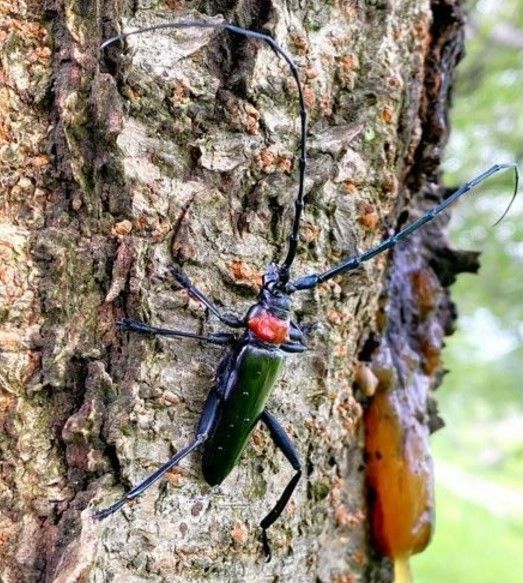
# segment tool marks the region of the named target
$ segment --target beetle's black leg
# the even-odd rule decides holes
[[[300,326],[291,321],[290,324],[290,328],[289,337],[291,341],[280,345],[281,350],[288,353],[301,353],[307,350],[308,348],[304,342],[308,334],[314,329],[316,325],[315,323],[311,323]]]
[[[299,341],[299,342],[303,341],[305,334],[301,327],[292,321],[290,323],[290,329],[289,336],[292,341]]]
[[[307,350],[308,350],[307,346],[305,345],[300,342],[288,342],[290,343],[286,343],[279,346],[280,350],[281,350],[288,353],[301,353]]]
[[[299,326],[295,323],[291,321],[290,324],[290,331],[289,336],[292,341],[296,341],[303,342],[310,333],[316,328],[317,324],[316,322],[311,322],[303,324]]]
[[[232,314],[223,314],[211,300],[196,287],[192,283],[187,275],[177,266],[173,265],[171,268],[171,272],[177,281],[181,285],[187,290],[190,295],[199,301],[208,308],[210,312],[216,316],[221,322],[231,327],[236,328],[245,327],[246,325],[244,319]]]
[[[260,419],[268,428],[272,438],[276,445],[283,453],[295,471],[296,473],[287,485],[284,491],[273,508],[264,518],[261,522],[263,548],[267,557],[267,561],[270,561],[271,555],[271,551],[266,531],[279,517],[287,505],[302,474],[301,465],[297,452],[289,437],[277,420],[269,411],[264,410]]]
[[[196,437],[188,446],[181,450],[167,462],[142,482],[126,493],[124,497],[109,507],[94,513],[93,518],[101,521],[121,508],[127,503],[137,497],[158,480],[167,472],[181,461],[190,453],[206,441],[217,417],[219,403],[219,399],[213,389],[209,395],[206,402],[196,430]]]
[[[158,335],[170,337],[194,339],[220,345],[227,345],[232,343],[236,340],[236,336],[232,333],[222,332],[215,333],[205,336],[190,332],[174,330],[151,326],[145,323],[122,318],[117,324],[120,330],[136,332],[145,334]]]
[[[387,250],[408,237],[415,231],[433,219],[462,196],[499,171],[511,169],[515,171],[515,188],[511,199],[505,211],[496,224],[504,217],[510,208],[517,194],[519,174],[515,164],[496,164],[480,175],[469,181],[438,205],[433,208],[421,217],[381,243],[367,251],[348,259],[331,269],[321,274],[315,273],[298,279],[288,284],[286,288],[287,292],[291,294],[295,291],[313,288],[339,274],[356,269],[362,263],[369,260]]]

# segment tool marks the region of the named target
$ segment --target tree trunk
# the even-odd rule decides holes
[[[317,322],[307,353],[291,356],[269,406],[296,442],[306,471],[290,506],[271,530],[273,561],[262,561],[258,524],[293,473],[262,427],[257,429],[237,468],[221,486],[210,488],[202,479],[197,453],[131,505],[103,522],[92,521],[93,508],[104,508],[190,441],[222,351],[184,340],[159,340],[118,333],[114,323],[123,317],[204,333],[224,328],[174,284],[167,268],[175,261],[212,299],[242,315],[253,302],[266,265],[284,256],[297,189],[298,114],[296,86],[285,63],[262,44],[210,30],[170,31],[129,38],[129,51],[116,44],[100,56],[98,44],[116,32],[178,17],[219,19],[270,33],[297,60],[309,111],[309,158],[305,209],[295,275],[321,270],[371,245],[440,199],[439,164],[448,129],[446,116],[451,79],[462,48],[462,14],[457,0],[295,1],[117,1],[36,0],[32,2],[0,2],[2,40],[0,286],[1,293],[0,374],[1,455],[0,510],[1,581],[143,581],[390,581],[390,564],[373,555],[368,535],[363,464],[362,406],[352,385],[358,362],[382,360],[388,329],[411,375],[405,389],[419,381],[428,391],[438,382],[438,350],[454,316],[444,287],[471,258],[450,252],[437,224],[424,230],[391,255],[385,253],[350,275],[294,297],[298,322]]]

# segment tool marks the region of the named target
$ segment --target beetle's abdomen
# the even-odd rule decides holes
[[[202,470],[205,480],[211,485],[220,484],[233,468],[245,447],[249,437],[263,410],[281,371],[284,359],[283,354],[278,350],[247,345],[240,353],[234,370],[237,376],[233,386],[229,388],[226,400],[221,404],[219,417],[204,450]]]

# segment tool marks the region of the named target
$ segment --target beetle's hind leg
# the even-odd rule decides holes
[[[262,542],[264,551],[268,562],[271,558],[271,550],[266,531],[278,518],[284,510],[292,495],[302,474],[301,465],[297,452],[289,437],[283,428],[274,416],[265,409],[260,418],[269,430],[272,438],[276,446],[280,449],[296,472],[296,473],[287,485],[285,489],[273,508],[263,519],[260,523],[262,530]]]
[[[219,398],[212,389],[207,399],[197,427],[195,439],[186,447],[181,450],[167,462],[158,469],[141,483],[133,488],[114,504],[104,509],[94,513],[93,518],[98,520],[102,520],[117,511],[130,501],[136,498],[181,461],[195,449],[204,443],[207,439],[217,418],[219,403]]]

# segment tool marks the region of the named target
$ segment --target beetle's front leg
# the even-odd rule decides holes
[[[222,313],[212,300],[211,300],[195,286],[192,283],[189,278],[180,267],[173,265],[170,269],[176,281],[186,289],[191,296],[199,301],[208,308],[210,312],[216,316],[222,323],[234,328],[246,327],[245,318],[240,318],[234,314]]]
[[[315,322],[311,322],[304,324],[300,326],[294,322],[290,321],[290,331],[289,336],[290,340],[299,342],[304,343],[309,334],[315,330],[317,323]]]
[[[280,345],[281,350],[288,353],[300,353],[305,351],[309,348],[305,342],[307,336],[316,328],[316,323],[310,323],[300,326],[291,321],[290,328],[289,337],[291,341]]]
[[[282,344],[278,347],[284,352],[289,353],[300,353],[304,352],[309,349],[308,348],[308,347],[300,342],[290,342]]]

